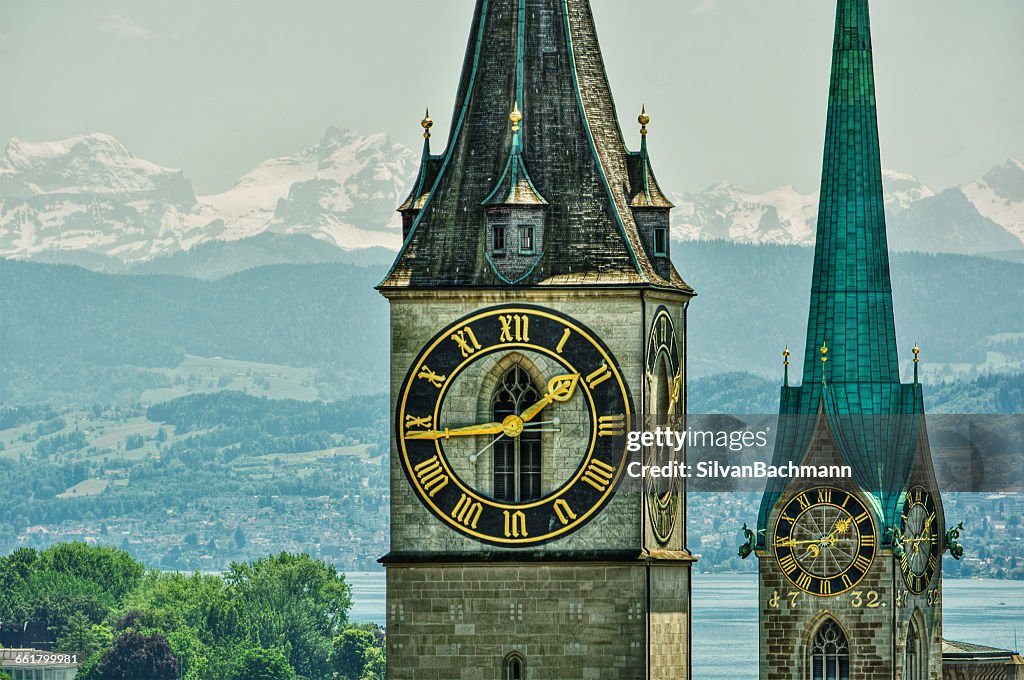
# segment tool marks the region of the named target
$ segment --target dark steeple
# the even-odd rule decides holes
[[[588,0],[477,0],[469,41],[446,150],[438,157],[436,175],[428,188],[415,188],[413,204],[420,202],[401,252],[380,288],[505,287],[511,285],[650,285],[692,292],[672,266],[666,253],[655,252],[648,219],[636,216],[634,201],[650,200],[659,207],[670,207],[654,181],[645,151],[641,159],[625,147],[604,67]],[[537,249],[524,273],[503,271],[514,257],[498,262],[487,234],[515,228],[519,197],[545,207],[529,216],[537,221]],[[420,178],[429,177],[433,157],[425,149]],[[509,111],[521,111],[522,129],[509,128]]]

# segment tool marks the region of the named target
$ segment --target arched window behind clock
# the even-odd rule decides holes
[[[510,502],[521,502],[539,498],[541,494],[541,433],[527,431],[515,438],[500,436],[494,446],[493,463],[493,495],[496,500]],[[540,400],[541,394],[526,371],[516,364],[505,373],[495,390],[492,401],[492,414],[495,422],[502,422],[507,416],[520,414],[523,410]]]
[[[834,620],[829,620],[818,629],[810,648],[810,656],[811,676],[812,680],[849,680],[849,648],[846,636]]]

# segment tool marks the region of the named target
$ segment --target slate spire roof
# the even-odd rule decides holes
[[[657,261],[632,214],[631,202],[642,189],[637,183],[647,176],[652,200],[664,199],[645,160],[644,172],[636,172],[635,154],[627,150],[618,121],[588,0],[477,0],[446,148],[438,157],[436,176],[426,191],[414,190],[415,200],[422,199],[422,208],[391,270],[379,287],[384,291],[396,288],[507,287],[485,260],[487,200],[499,185],[515,180],[513,196],[528,199],[531,192],[546,201],[544,250],[530,276],[516,285],[539,286],[556,285],[625,285],[669,288],[693,294],[672,265]],[[517,137],[508,124],[508,114],[517,104],[525,122]],[[425,167],[434,158],[425,151]],[[432,175],[427,166],[420,178]]]
[[[802,385],[782,387],[774,464],[800,463],[817,427],[824,423],[832,433],[841,460],[852,468],[855,481],[875,499],[884,523],[899,521],[897,502],[912,469],[922,438],[923,398],[920,383],[900,384],[884,211],[868,0],[838,0],[835,28],[821,187]],[[760,523],[762,530],[786,483],[771,486],[761,502]]]

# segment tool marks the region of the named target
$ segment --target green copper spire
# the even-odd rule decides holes
[[[829,348],[828,381],[854,383],[899,383],[899,378],[881,174],[868,0],[838,0],[826,134],[803,381],[805,385],[822,383],[824,363],[818,360],[818,348],[826,344]]]

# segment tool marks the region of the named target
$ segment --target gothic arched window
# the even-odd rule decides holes
[[[904,677],[908,680],[926,680],[927,674],[927,664],[922,644],[922,640],[916,620],[910,622],[906,644],[905,672]]]
[[[812,680],[849,680],[849,647],[845,634],[836,622],[830,620],[821,626],[814,637],[810,650],[810,656],[811,676]]]
[[[503,676],[503,680],[523,680],[525,679],[523,658],[518,654],[514,653],[505,658],[505,672]]]
[[[520,502],[541,497],[541,436],[539,432],[524,431],[520,436],[513,438],[499,435],[494,445],[493,462],[493,496],[497,501]],[[520,414],[523,410],[540,400],[541,396],[527,372],[517,364],[505,373],[494,392],[492,400],[492,413],[495,422],[502,422],[507,416]]]

